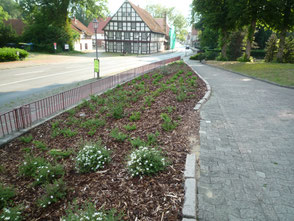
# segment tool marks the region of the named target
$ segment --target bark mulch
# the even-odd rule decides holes
[[[197,76],[188,66],[181,62],[178,62],[155,70],[139,78],[114,89],[100,96],[109,102],[112,95],[119,91],[133,91],[128,95],[129,101],[124,107],[124,118],[116,119],[110,115],[111,111],[105,105],[97,105],[93,99],[76,108],[71,112],[66,112],[30,131],[34,140],[42,141],[50,149],[70,150],[73,152],[69,158],[57,158],[50,155],[48,150],[44,151],[37,148],[31,142],[27,144],[16,139],[0,149],[0,163],[1,167],[0,182],[6,185],[15,187],[16,195],[13,199],[13,205],[22,205],[23,210],[22,214],[25,220],[58,220],[65,215],[65,211],[74,200],[80,205],[88,201],[93,202],[97,209],[102,208],[106,210],[113,209],[124,213],[123,220],[182,220],[182,208],[184,197],[184,181],[183,174],[186,155],[190,150],[189,136],[198,135],[199,123],[199,115],[193,111],[195,104],[204,96],[206,89],[205,83],[198,78],[195,86],[191,86],[187,80]],[[44,194],[44,186],[32,186],[33,180],[19,175],[19,168],[27,154],[46,158],[51,162],[57,162],[63,165],[65,169],[64,180],[68,189],[66,197],[58,202],[46,208],[37,207],[36,201]],[[156,147],[160,147],[170,163],[166,170],[152,176],[132,177],[127,169],[127,157],[133,148],[129,140],[139,137],[146,142],[148,133],[158,134]],[[93,141],[101,139],[104,145],[112,151],[110,163],[102,170],[85,174],[79,174],[75,168],[75,157],[83,141]],[[146,96],[150,96],[168,80],[180,71],[184,72],[175,80],[177,92],[168,89],[161,92],[159,96],[153,96],[154,100],[149,107],[145,102]],[[81,123],[96,117],[107,120],[105,125],[96,129],[95,135],[89,135],[90,128],[81,127]],[[52,138],[52,123],[59,121],[59,128],[68,128],[78,133],[71,137],[66,137],[61,134]],[[172,131],[165,131],[161,125],[163,121],[159,114],[166,113],[179,125]],[[124,142],[118,142],[109,135],[110,131],[116,127],[129,136]],[[136,111],[142,114],[139,121],[131,122],[129,118],[131,113]],[[181,89],[184,85],[187,97],[182,101],[177,101]],[[122,126],[136,123],[136,131],[128,131]],[[136,99],[131,100],[139,90],[146,92]],[[163,75],[156,84],[154,76]],[[113,106],[119,105],[119,100],[114,100]],[[173,107],[173,112],[168,111],[168,106]],[[74,119],[75,123],[69,123]]]

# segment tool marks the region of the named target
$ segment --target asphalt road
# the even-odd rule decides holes
[[[0,112],[4,112],[14,108],[14,107],[40,99],[47,96],[88,82],[94,80],[93,59],[95,57],[95,53],[91,53],[84,56],[73,56],[61,61],[51,62],[47,64],[37,65],[25,67],[13,68],[4,69],[0,70]],[[177,56],[183,56],[187,51],[183,48],[179,48],[174,53],[160,54],[145,56],[124,56],[100,57],[100,76],[103,77],[121,72],[130,69],[151,63]]]

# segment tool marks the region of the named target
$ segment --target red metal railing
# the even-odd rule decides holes
[[[93,94],[98,94],[116,86],[117,85],[133,79],[141,75],[154,69],[169,63],[179,60],[181,56],[176,57],[146,65],[136,68],[128,70],[119,74],[100,79],[96,81],[73,89],[48,97],[16,108],[0,115],[0,138],[19,130],[27,128],[31,126],[40,120],[50,116],[75,104],[88,97]]]

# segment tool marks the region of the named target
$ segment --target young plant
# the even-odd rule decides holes
[[[136,130],[136,124],[128,124],[123,127],[128,131],[131,131]]]
[[[153,97],[151,96],[145,96],[144,105],[146,105],[150,107],[153,102],[155,101]]]
[[[59,159],[60,158],[68,158],[72,153],[72,151],[71,150],[63,151],[59,149],[52,149],[48,152],[49,154],[50,155]]]
[[[171,120],[171,118],[167,115],[169,114],[163,113],[160,115],[163,121],[162,125],[161,125],[164,130],[167,131],[171,131],[176,128],[177,124]]]
[[[91,128],[89,132],[88,133],[89,136],[93,136],[97,131],[95,128]]]
[[[120,103],[120,104],[113,105],[111,109],[110,110],[110,114],[113,118],[118,119],[120,119],[124,117],[124,105]]]
[[[153,133],[147,134],[147,145],[149,146],[153,146],[157,144],[157,138],[159,135],[159,134],[157,131],[154,135]]]
[[[131,144],[134,148],[142,146],[145,146],[145,142],[139,138],[134,138],[136,139],[130,140]]]
[[[20,137],[19,140],[20,141],[24,143],[28,143],[27,144],[31,142],[33,139],[33,137],[30,133],[29,135]]]
[[[98,211],[92,203],[88,202],[86,202],[84,206],[81,209],[75,204],[69,208],[66,212],[66,216],[61,218],[61,221],[84,221],[89,220],[94,221],[98,220],[107,221],[120,221],[123,216],[123,214],[119,213],[117,214],[116,210],[104,211]]]
[[[77,135],[77,131],[75,130],[73,131],[69,128],[64,128],[60,130],[60,134],[61,134],[65,137],[69,137],[67,138],[72,137],[76,135]]]
[[[45,193],[42,197],[42,198],[37,201],[37,205],[42,208],[44,208],[53,204],[64,198],[66,198],[65,197],[67,193],[67,189],[65,184],[63,180],[61,179],[53,181],[53,184],[46,184],[45,187]]]
[[[176,100],[180,102],[185,100],[187,98],[187,94],[186,94],[185,90],[180,90],[179,94],[176,96]]]
[[[58,164],[54,166],[52,165],[48,162],[47,165],[41,166],[38,167],[34,175],[33,176],[35,180],[34,185],[38,185],[43,184],[50,183],[55,180],[63,176],[64,174],[64,169],[62,165]]]
[[[34,157],[27,155],[25,158],[24,162],[20,165],[19,169],[19,173],[21,176],[32,177],[33,177],[36,172],[38,167],[47,165],[47,162],[45,158],[38,157]]]
[[[76,110],[73,108],[67,111],[67,113],[71,116],[69,117],[73,117],[76,113]]]
[[[129,172],[132,176],[151,175],[159,172],[160,171],[164,170],[168,164],[165,158],[160,151],[153,148],[143,147],[139,147],[138,149],[133,151],[128,157],[128,164],[127,162]]]
[[[14,189],[10,187],[5,187],[1,182],[0,184],[0,210],[4,207],[9,205],[11,201],[11,200],[15,195],[15,191]]]
[[[130,117],[130,119],[129,117],[130,121],[136,121],[140,120],[141,114],[140,112],[133,112]]]
[[[105,119],[101,118],[102,119],[90,119],[81,123],[81,127],[86,128],[94,128],[103,127],[106,123]]]
[[[121,132],[120,132],[118,128],[113,129],[110,133],[110,136],[115,139],[115,140],[119,142],[123,142],[127,137],[127,135]]]
[[[36,140],[34,142],[33,140],[33,144],[37,147],[35,148],[38,148],[42,150],[47,150],[47,148],[46,144],[41,141]]]
[[[95,171],[101,169],[103,169],[106,164],[110,162],[111,158],[110,157],[111,152],[106,147],[102,145],[101,141],[99,141],[94,144],[92,143],[85,144],[82,148],[77,155],[76,160],[76,169],[81,173],[85,173]]]
[[[21,207],[19,206],[15,206],[17,207],[12,207],[4,208],[1,214],[0,219],[0,220],[4,220],[19,221],[23,220],[23,218],[21,216]]]

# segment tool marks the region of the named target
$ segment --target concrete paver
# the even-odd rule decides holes
[[[192,68],[208,81],[212,89],[211,97],[201,109],[200,141],[201,145],[200,154],[200,177],[197,183],[198,216],[198,220],[247,220],[273,220],[294,221],[294,90],[276,86],[241,76],[201,64],[195,61],[188,61]]]

